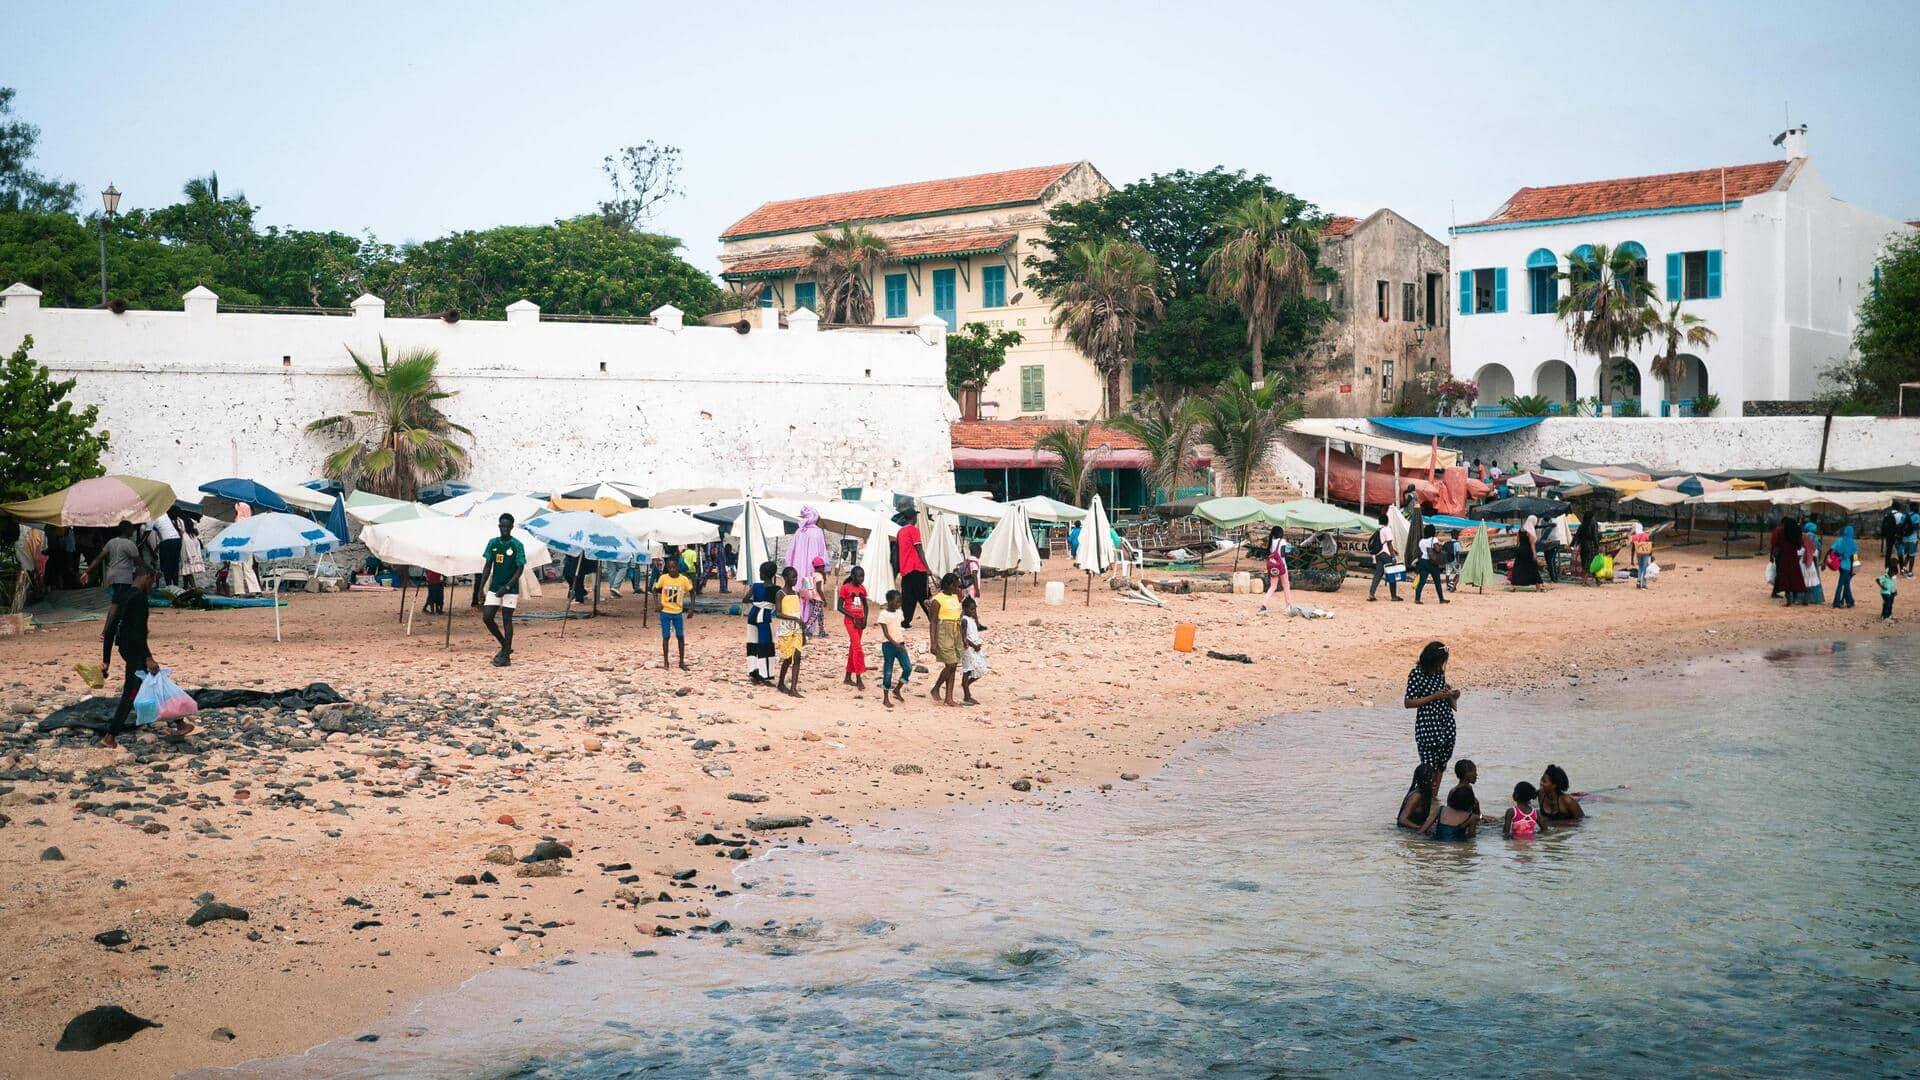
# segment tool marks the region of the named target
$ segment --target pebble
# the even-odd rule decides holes
[[[536,863],[545,861],[572,857],[573,853],[567,845],[551,840],[542,840],[522,861],[526,863]]]
[[[491,847],[483,857],[484,861],[502,865],[513,865],[516,861],[511,846],[502,844]]]
[[[726,797],[730,800],[746,803],[760,803],[768,801],[768,796],[762,794],[738,792],[732,792]]]
[[[1021,792],[1028,792],[1032,790],[1032,784],[1030,780],[1024,778],[1013,781],[1010,786],[1013,790]]]
[[[761,831],[803,827],[811,824],[813,819],[805,815],[770,815],[749,817],[746,822],[747,829]]]
[[[41,852],[39,856],[39,861],[49,862],[54,861],[65,861],[65,857],[62,851],[57,847],[48,847]]]
[[[95,935],[93,939],[100,945],[111,948],[126,944],[131,941],[131,935],[123,929],[115,929]]]
[[[197,927],[211,921],[223,920],[250,921],[250,913],[244,909],[218,902],[208,901],[185,920],[188,927]]]

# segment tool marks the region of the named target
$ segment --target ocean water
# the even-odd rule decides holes
[[[214,1075],[571,1078],[733,1076],[1307,1077],[1345,1075],[1888,1076],[1920,1074],[1920,639],[1809,646],[1691,661],[1669,674],[1594,673],[1572,689],[1506,696],[1472,692],[1470,658],[1454,662],[1462,697],[1459,753],[1479,763],[1482,806],[1499,815],[1514,784],[1556,761],[1589,797],[1587,823],[1516,843],[1491,830],[1470,844],[1439,845],[1390,827],[1414,764],[1410,713],[1397,707],[1291,715],[1192,743],[1142,783],[1068,795],[1048,804],[955,807],[898,815],[844,847],[783,849],[738,871],[751,888],[715,908],[735,929],[711,941],[668,940],[655,957],[581,956],[572,964],[490,972],[423,1005],[374,1044],[343,1041]]]

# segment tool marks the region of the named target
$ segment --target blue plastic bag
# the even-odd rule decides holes
[[[170,679],[170,669],[162,668],[157,673],[137,672],[143,683],[134,700],[135,723],[139,726],[150,725],[162,719],[175,720],[197,712],[197,702]]]

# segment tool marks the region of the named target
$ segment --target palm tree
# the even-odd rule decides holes
[[[1651,364],[1652,374],[1663,382],[1667,400],[1676,400],[1674,388],[1685,373],[1680,354],[1682,346],[1703,350],[1710,347],[1717,338],[1717,333],[1708,327],[1703,318],[1682,311],[1682,302],[1675,298],[1663,309],[1656,305],[1649,307],[1646,314],[1647,328],[1650,336],[1665,341],[1665,352],[1654,358]]]
[[[1059,458],[1059,463],[1048,467],[1049,479],[1062,499],[1076,506],[1085,506],[1091,494],[1095,478],[1094,458],[1096,450],[1090,444],[1092,425],[1088,422],[1067,422],[1054,427],[1035,440],[1034,451],[1049,451]]]
[[[1208,292],[1217,299],[1236,304],[1246,319],[1247,338],[1252,350],[1252,378],[1256,383],[1264,380],[1263,349],[1287,300],[1301,295],[1311,274],[1306,248],[1313,242],[1307,226],[1289,218],[1288,207],[1261,194],[1249,199],[1230,210],[1218,225],[1225,239],[1206,258],[1201,269],[1209,276]]]
[[[1121,410],[1121,372],[1133,352],[1135,336],[1143,319],[1159,316],[1165,308],[1158,292],[1161,275],[1153,256],[1139,245],[1124,240],[1077,243],[1066,252],[1066,280],[1054,301],[1054,323],[1075,347],[1092,361],[1106,380],[1106,416],[1117,416]]]
[[[813,277],[817,286],[820,319],[825,322],[862,325],[871,324],[875,315],[870,281],[885,264],[891,249],[885,240],[864,228],[843,225],[838,232],[816,232],[806,272]]]
[[[397,498],[412,500],[423,485],[453,479],[468,470],[469,453],[456,442],[455,435],[473,437],[470,430],[447,419],[437,404],[454,395],[439,389],[436,377],[438,353],[429,349],[410,349],[391,359],[383,337],[377,370],[348,348],[371,407],[315,420],[306,427],[309,432],[338,434],[349,442],[325,458],[325,474],[350,486]],[[365,441],[375,435],[378,442]]]
[[[1651,282],[1638,270],[1639,262],[1628,253],[1603,245],[1589,245],[1568,254],[1569,269],[1556,276],[1569,282],[1567,294],[1558,301],[1556,313],[1576,348],[1599,357],[1599,390],[1602,401],[1608,397],[1609,373],[1613,358],[1640,344],[1649,334],[1646,312],[1654,297]]]
[[[1297,402],[1280,402],[1267,387],[1256,388],[1246,372],[1236,371],[1218,386],[1212,397],[1200,403],[1198,419],[1200,438],[1212,446],[1215,464],[1224,474],[1234,494],[1244,496],[1256,471],[1263,465],[1272,446],[1277,442],[1287,421],[1298,417],[1303,411]]]
[[[1181,485],[1192,473],[1192,461],[1199,442],[1200,411],[1195,402],[1183,397],[1168,398],[1156,394],[1143,410],[1114,417],[1110,422],[1111,426],[1140,440],[1150,454],[1150,464],[1143,476],[1150,490],[1162,490],[1170,500]]]

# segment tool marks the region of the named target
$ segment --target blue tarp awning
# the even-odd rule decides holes
[[[1370,423],[1401,432],[1426,437],[1442,437],[1465,438],[1504,434],[1541,422],[1546,417],[1370,417]]]

